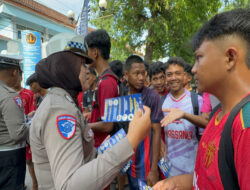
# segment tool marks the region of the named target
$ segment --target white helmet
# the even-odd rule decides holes
[[[61,34],[56,35],[50,39],[46,47],[46,51],[47,55],[48,56],[54,53],[61,51],[69,51],[73,52],[73,53],[84,57],[85,59],[86,57],[86,62],[87,64],[92,62],[92,59],[88,57],[88,47],[86,42],[85,41],[83,36],[81,35],[77,35],[65,33],[61,33]]]
[[[21,62],[23,58],[22,53],[22,46],[21,42],[14,40],[8,40],[7,45],[7,49],[0,52],[0,64],[8,65],[13,66],[17,66],[21,68],[22,67]]]

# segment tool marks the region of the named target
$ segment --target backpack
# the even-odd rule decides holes
[[[198,94],[193,91],[190,92],[191,96],[191,100],[193,109],[194,115],[199,115],[199,107],[198,98]],[[199,133],[198,127],[196,131],[196,136],[199,142],[200,138],[201,140],[201,135]],[[163,105],[164,101],[166,98],[167,94],[161,97],[161,105]]]
[[[232,140],[231,135],[231,133],[233,122],[236,116],[239,112],[244,106],[245,105],[250,102],[250,95],[248,95],[242,100],[234,107],[229,115],[222,132],[220,141],[219,146],[218,157],[218,161],[219,171],[221,179],[224,189],[229,190],[240,190],[237,174],[234,161],[234,149]],[[210,115],[211,119],[213,115],[216,111],[218,111],[221,106],[219,103],[213,110]]]
[[[121,82],[115,73],[113,73],[111,69],[107,69],[99,78],[97,82],[96,88],[93,95],[93,99],[95,102],[94,106],[93,104],[93,109],[95,108],[99,108],[98,101],[98,86],[102,80],[109,76],[114,78],[115,79],[116,79],[118,87],[118,92],[119,96],[121,96],[125,95],[126,91],[126,89],[124,85],[125,84]],[[124,129],[127,134],[128,128],[128,123],[126,122],[114,122],[114,126],[112,131],[110,133],[111,137],[113,135],[122,128]],[[99,118],[98,121],[101,121],[101,118]]]

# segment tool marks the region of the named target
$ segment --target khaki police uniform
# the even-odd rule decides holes
[[[124,165],[134,153],[132,148],[127,138],[123,139],[111,149],[107,150],[104,154],[100,155],[95,159],[96,155],[96,151],[93,145],[93,133],[85,121],[80,111],[69,94],[62,88],[53,87],[49,91],[45,98],[39,107],[32,121],[30,129],[30,141],[33,160],[34,163],[36,176],[38,180],[38,185],[40,190],[62,189],[75,190],[81,189],[84,190],[98,190],[102,189],[110,183]],[[75,128],[75,132],[68,139],[64,137],[59,128],[61,126],[60,122],[64,118],[68,119],[76,123]]]
[[[25,149],[26,139],[28,135],[28,128],[25,123],[25,118],[21,100],[18,94],[11,88],[7,86],[4,82],[0,81],[0,189],[23,189],[26,166],[25,163]]]

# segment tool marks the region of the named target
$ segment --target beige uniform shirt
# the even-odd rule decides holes
[[[93,147],[93,133],[86,123],[80,111],[75,104],[70,95],[64,90],[56,87],[51,89],[39,107],[32,121],[30,129],[30,141],[33,160],[35,168],[36,177],[37,177],[40,190],[47,190],[51,189],[64,190],[98,190],[102,189],[110,183],[120,170],[133,154],[133,150],[130,144],[126,138],[111,149],[100,155],[95,159],[96,155],[96,151]],[[67,139],[60,132],[60,127],[71,126],[75,121],[76,125],[75,133],[69,132],[71,138]],[[69,123],[62,121],[65,118],[71,119],[71,125],[66,125]]]
[[[11,88],[1,81],[0,82],[0,151],[14,150],[15,149],[21,148],[25,146],[26,139],[28,136],[28,128],[26,124],[25,123],[25,118],[21,99],[19,95]]]

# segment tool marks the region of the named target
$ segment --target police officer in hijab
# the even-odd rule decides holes
[[[57,52],[40,61],[35,68],[40,86],[44,88],[49,88],[49,92],[37,110],[31,124],[30,135],[30,141],[35,171],[38,181],[39,189],[47,190],[48,189],[59,189],[76,190],[80,189],[89,190],[98,190],[102,189],[112,181],[124,165],[132,156],[134,152],[133,150],[137,147],[141,140],[145,138],[150,129],[150,108],[144,107],[144,115],[140,110],[135,116],[130,126],[127,136],[113,147],[102,154],[97,156],[96,150],[93,145],[93,132],[84,119],[76,103],[76,97],[79,92],[88,88],[88,84],[86,80],[86,65],[92,61],[87,55],[87,48],[84,42],[79,40],[84,38],[80,37],[69,42],[65,51]]]

